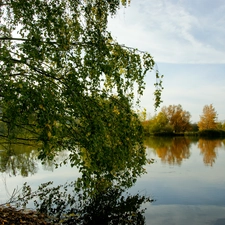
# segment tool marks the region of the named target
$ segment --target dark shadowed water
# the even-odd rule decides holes
[[[151,203],[146,203],[143,207],[147,207],[145,215],[146,219],[146,224],[166,225],[173,225],[180,224],[185,225],[189,224],[196,225],[206,224],[217,225],[225,224],[225,140],[210,140],[183,138],[161,138],[148,138],[145,143],[147,147],[146,152],[149,158],[153,159],[154,163],[145,165],[146,173],[139,178],[136,183],[129,191],[132,194],[139,193],[146,196],[151,196],[155,201]],[[47,165],[43,165],[36,158],[37,152],[23,148],[17,156],[7,157],[4,153],[4,149],[0,149],[0,163],[1,168],[0,179],[0,204],[7,200],[10,196],[15,188],[20,188],[24,182],[28,182],[31,186],[35,188],[41,183],[51,180],[58,184],[70,181],[79,176],[79,172],[75,169],[67,165],[57,169],[50,163]],[[66,157],[66,151],[59,157],[61,158]]]

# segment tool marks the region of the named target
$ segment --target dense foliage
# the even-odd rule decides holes
[[[33,144],[39,148],[39,159],[44,160],[53,160],[63,150],[67,150],[68,156],[62,163],[69,161],[72,166],[77,166],[81,176],[76,180],[65,186],[61,185],[54,187],[42,184],[35,194],[31,192],[29,186],[24,186],[26,194],[20,200],[25,202],[37,197],[35,203],[38,210],[56,218],[56,222],[71,224],[92,224],[103,220],[111,224],[144,224],[143,211],[140,204],[151,200],[140,195],[124,197],[124,191],[133,185],[139,175],[145,172],[143,167],[147,162],[143,138],[143,129],[139,118],[133,109],[134,104],[138,104],[145,86],[144,78],[148,71],[153,69],[155,62],[150,54],[118,44],[107,29],[108,18],[115,15],[119,7],[128,5],[130,1],[110,0],[35,0],[31,1],[17,0],[0,0],[0,14],[1,18],[0,39],[0,136],[10,147],[12,143]],[[161,101],[162,79],[157,70],[156,74],[155,107],[157,108]],[[8,159],[15,157],[12,151],[6,151],[3,155]],[[60,188],[65,188],[61,193]],[[76,199],[77,193],[81,193]]]
[[[157,114],[147,121],[145,121],[142,123],[144,126],[146,133],[165,133],[170,134],[188,131],[191,129],[190,117],[191,117],[190,113],[187,111],[183,110],[182,106],[180,104],[178,105],[169,105],[167,108],[166,106],[162,107],[161,111]]]
[[[37,141],[41,144],[39,158],[44,159],[53,159],[61,149],[67,149],[71,152],[70,159],[72,165],[79,165],[84,168],[85,164],[82,159],[87,158],[99,158],[99,161],[90,162],[94,168],[99,162],[103,163],[102,167],[108,167],[108,171],[113,171],[112,165],[106,165],[102,159],[116,157],[123,154],[125,158],[136,152],[143,152],[142,135],[142,129],[138,118],[132,109],[135,97],[135,92],[137,88],[137,96],[142,94],[144,89],[144,75],[154,67],[154,60],[150,54],[126,47],[116,42],[107,28],[108,17],[115,15],[120,6],[130,2],[115,0],[110,1],[104,0],[87,1],[61,0],[36,0],[32,1],[16,0],[0,0],[1,16],[0,39],[1,43],[0,58],[0,113],[1,137],[9,141]],[[159,107],[161,92],[161,78],[157,71],[156,76],[155,106]]]

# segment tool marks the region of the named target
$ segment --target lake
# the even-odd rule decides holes
[[[134,194],[139,193],[145,196],[149,196],[156,201],[150,203],[146,203],[143,207],[147,208],[145,212],[146,224],[168,225],[189,224],[196,225],[207,224],[218,225],[225,224],[225,140],[219,139],[208,140],[193,138],[174,137],[174,138],[151,137],[145,140],[146,148],[146,152],[149,159],[153,159],[154,163],[145,165],[146,173],[139,177],[135,185],[128,190],[129,193]],[[81,175],[78,171],[67,164],[55,170],[51,163],[43,165],[37,158],[37,152],[30,147],[27,150],[20,146],[17,150],[17,155],[6,157],[4,148],[0,149],[0,165],[1,169],[0,180],[1,184],[0,189],[0,204],[5,202],[10,196],[15,188],[19,189],[24,182],[28,182],[31,186],[35,188],[41,183],[49,181],[53,181],[58,184],[73,180]],[[67,152],[62,152],[58,159],[66,158]]]

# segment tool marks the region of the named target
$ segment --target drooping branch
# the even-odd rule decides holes
[[[145,51],[129,46],[124,45],[126,44],[121,44],[110,42],[112,43],[107,43],[108,45],[115,46],[120,46],[122,48],[135,51],[140,53],[144,53],[143,54],[147,53],[147,51]],[[4,37],[0,37],[0,42],[1,40],[4,41],[15,41],[28,42],[32,42],[33,40],[31,39],[11,37],[7,37],[3,36]],[[75,42],[74,41],[69,43],[71,44],[69,45],[73,45],[76,46],[74,45],[87,46],[89,45],[94,46],[92,45],[97,43],[95,43],[90,41],[86,42],[77,42],[79,41]],[[53,44],[51,45],[58,44],[59,46],[59,43],[55,41],[50,41],[44,40],[40,42],[50,44]]]

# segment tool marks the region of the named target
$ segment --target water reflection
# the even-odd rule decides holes
[[[55,223],[68,224],[145,224],[144,210],[141,207],[143,203],[151,202],[150,198],[145,196],[124,194],[135,183],[138,177],[142,175],[145,171],[144,167],[147,161],[145,148],[135,146],[127,151],[121,152],[121,150],[106,153],[100,152],[97,154],[92,154],[84,149],[81,149],[79,166],[74,168],[75,171],[79,170],[80,177],[70,177],[73,181],[64,185],[54,186],[52,182],[40,184],[37,190],[32,190],[28,185],[24,185],[22,194],[19,198],[19,205],[32,201],[38,211],[45,213],[53,218]],[[17,158],[17,162],[21,155],[10,147],[8,150],[3,152],[9,157],[5,165],[9,166],[7,170],[12,170],[12,163],[10,164],[12,158]],[[23,153],[32,156],[29,162],[35,161],[35,156],[34,151],[28,149]],[[66,158],[78,156],[74,154],[67,152]],[[61,161],[65,161],[62,156]],[[20,165],[25,165],[23,161]],[[5,157],[1,157],[3,161]],[[18,165],[14,166],[18,169]],[[34,163],[34,168],[36,168]]]
[[[38,147],[31,143],[29,144],[9,144],[11,143],[3,144],[3,142],[0,146],[0,172],[3,173],[9,174],[11,176],[17,176],[21,175],[23,177],[28,177],[38,172]],[[64,159],[68,157],[68,155],[66,151],[58,152],[58,156],[56,156],[54,161],[48,160],[45,161],[42,166],[43,166],[44,170],[54,171],[55,167],[55,163],[63,161]]]
[[[171,138],[156,138],[152,137],[154,138],[149,138],[146,144],[149,148],[153,148],[158,156],[164,164],[165,163],[172,164],[181,165],[183,159],[188,159],[190,156],[190,148],[191,140],[186,138],[177,137]]]
[[[21,175],[25,177],[32,175],[36,173],[38,169],[37,164],[37,151],[35,151],[33,146],[27,145],[20,145],[2,144],[0,147],[0,171],[1,173],[5,172],[11,176]]]
[[[121,155],[112,154],[108,155],[102,154],[100,158],[90,154],[87,151],[83,150],[82,156],[83,166],[80,172],[84,173],[81,181],[87,185],[97,185],[95,184],[90,184],[90,177],[95,177],[96,179],[95,183],[98,183],[101,179],[101,186],[104,182],[106,187],[112,185],[109,181],[117,177],[117,181],[122,177],[120,183],[127,184],[127,186],[131,186],[135,182],[137,175],[141,175],[143,173],[142,166],[146,163],[144,153],[132,151],[125,157],[125,161]],[[145,145],[149,148],[153,149],[154,153],[161,159],[162,163],[166,163],[172,165],[181,165],[183,160],[189,158],[191,145],[196,144],[203,158],[203,161],[206,166],[213,166],[216,160],[218,153],[218,149],[224,148],[225,144],[225,140],[217,139],[195,139],[187,137],[176,137],[172,138],[158,137],[150,137],[145,140]],[[38,149],[33,145],[11,144],[0,144],[0,172],[9,174],[11,176],[21,175],[25,177],[33,175],[38,172]],[[54,161],[45,161],[42,166],[44,170],[54,171],[55,167],[55,162],[61,162],[68,157],[69,152],[63,151],[58,154]],[[133,174],[133,176],[129,175]]]
[[[224,140],[216,140],[194,139],[181,137],[171,138],[154,137],[146,140],[145,145],[159,157],[162,162],[171,165],[181,165],[184,159],[189,159],[185,166],[163,166],[157,162],[151,166],[147,167],[148,174],[148,179],[144,176],[143,183],[138,186],[137,178],[142,175],[146,161],[145,152],[132,149],[128,152],[111,152],[106,155],[106,152],[97,154],[91,154],[83,150],[80,160],[83,165],[81,168],[74,168],[75,171],[80,169],[81,173],[71,172],[71,178],[73,181],[69,187],[67,185],[68,192],[61,191],[56,187],[53,186],[40,189],[37,193],[42,194],[42,200],[38,200],[39,209],[51,215],[61,212],[56,219],[61,220],[67,224],[87,224],[100,223],[99,221],[107,221],[106,224],[144,224],[145,220],[141,204],[151,201],[148,197],[137,195],[133,195],[125,194],[129,187],[135,184],[135,190],[141,190],[148,188],[147,193],[153,193],[157,198],[156,204],[145,204],[149,209],[147,212],[152,215],[147,224],[150,224],[155,213],[154,208],[151,208],[162,204],[178,204],[176,211],[181,208],[181,204],[209,204],[216,205],[223,204],[224,182],[223,175],[217,176],[222,171],[224,163],[219,160],[218,154],[224,147]],[[9,157],[4,157],[8,163],[2,163],[5,152],[0,152],[1,161],[1,171],[13,171],[17,168],[15,175],[21,173],[20,167],[14,163],[14,168],[12,165],[10,157],[14,158],[18,157],[17,162],[26,163],[19,159],[21,154],[27,154],[35,159],[37,154],[32,148],[25,150],[21,148],[8,153]],[[216,166],[212,169],[204,166],[204,164],[213,166],[217,159],[220,166]],[[50,170],[53,168],[51,162],[42,168]],[[54,182],[63,182],[56,169],[57,178]],[[160,207],[158,210],[158,220],[163,213]],[[172,209],[169,205],[165,213],[168,217],[168,209]],[[71,153],[65,152],[65,159]],[[219,180],[219,184],[215,182],[215,176]],[[36,171],[30,167],[30,171]],[[164,173],[167,169],[170,173]],[[7,165],[11,165],[7,170]],[[120,217],[124,221],[119,221]],[[31,160],[26,159],[24,155],[24,160]],[[61,188],[66,186],[60,185]],[[193,176],[189,175],[193,172]],[[186,207],[185,209],[185,219],[186,213]]]
[[[213,166],[217,157],[218,152],[218,148],[221,148],[223,146],[223,142],[220,139],[216,140],[199,139],[198,146],[202,155],[203,155],[203,160],[205,164],[206,165]]]
[[[166,163],[172,165],[181,165],[181,164],[184,159],[188,159],[190,156],[190,152],[191,144],[195,144],[197,139],[193,139],[188,137],[175,137],[171,138],[159,137],[151,137],[147,139],[146,138],[145,144],[148,148],[152,148],[157,156],[161,159],[162,163]],[[197,142],[197,146],[199,150],[200,148],[200,153],[203,157],[203,161],[206,166],[213,166],[217,157],[218,152],[218,148],[220,148],[224,147],[224,140],[220,139],[199,139]]]
[[[55,187],[51,187],[52,182],[48,182],[48,183],[40,185],[38,190],[32,193],[33,197],[40,199],[34,203],[36,207],[41,213],[46,214],[51,217],[54,223],[59,224],[75,224],[80,225],[87,224],[116,224],[114,225],[125,224],[140,225],[145,224],[145,220],[144,211],[146,210],[141,207],[142,204],[153,201],[149,198],[138,194],[132,195],[125,193],[123,187],[113,186],[105,188],[104,190],[98,191],[93,195],[84,195],[84,190],[86,193],[87,187],[85,190],[81,189],[78,191],[73,188],[76,182],[73,182]],[[30,200],[29,192],[30,188],[28,186],[24,188],[23,195],[20,196],[20,203],[22,203]],[[67,189],[72,189],[71,191],[69,194]]]
[[[161,159],[163,163],[175,164],[179,165],[181,164],[183,159],[188,159],[190,156],[190,140],[183,138],[174,138],[172,141],[171,145],[168,147],[162,147],[157,149],[156,151],[158,155]]]

